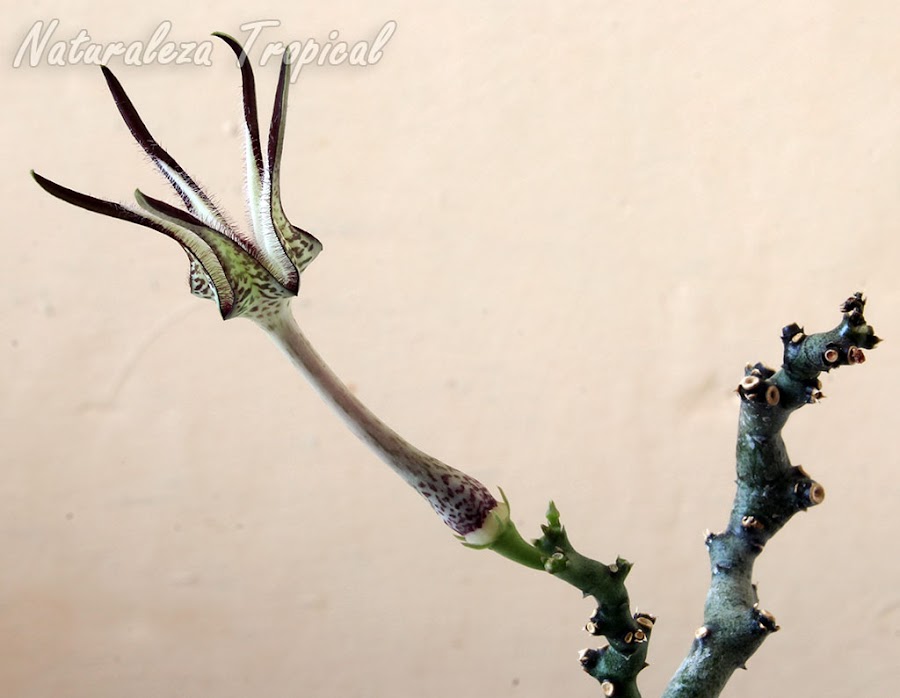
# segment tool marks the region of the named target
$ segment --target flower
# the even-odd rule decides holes
[[[241,66],[248,210],[252,233],[248,234],[237,229],[199,186],[152,136],[116,77],[103,65],[102,72],[120,113],[135,139],[178,194],[186,211],[135,190],[135,198],[140,210],[76,192],[32,172],[37,183],[52,195],[82,208],[154,229],[176,240],[187,253],[190,263],[189,281],[192,294],[216,301],[223,318],[246,317],[265,324],[298,292],[301,273],[322,249],[321,242],[311,234],[291,224],[284,213],[280,191],[280,163],[283,147],[288,90],[289,53],[285,53],[279,76],[265,157],[260,139],[253,72],[245,52],[232,37],[216,33],[235,53]]]
[[[290,299],[298,293],[301,273],[323,248],[317,237],[289,223],[282,205],[279,176],[285,125],[288,90],[289,52],[285,53],[279,76],[265,156],[259,134],[254,76],[246,54],[238,42],[225,34],[216,33],[234,52],[241,68],[244,121],[247,203],[252,235],[238,230],[208,196],[151,135],[118,80],[107,67],[101,68],[116,105],[131,133],[180,197],[186,211],[137,191],[134,195],[140,210],[77,192],[31,172],[38,184],[51,195],[84,209],[151,228],[176,240],[187,253],[190,264],[190,289],[193,294],[216,301],[223,318],[246,317],[261,325],[331,405],[346,419],[351,429],[427,501],[449,527],[470,547],[489,547],[535,568],[542,568],[538,551],[521,539],[510,519],[506,499],[499,503],[483,484],[412,446],[366,408],[333,373],[299,329],[288,308]]]

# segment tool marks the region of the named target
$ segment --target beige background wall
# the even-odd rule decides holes
[[[592,609],[561,583],[459,546],[420,500],[362,447],[250,322],[221,323],[213,307],[186,293],[186,262],[176,245],[147,231],[73,209],[44,195],[26,176],[29,168],[96,195],[126,200],[136,185],[160,196],[167,190],[133,145],[94,66],[11,68],[14,53],[34,21],[60,18],[56,39],[72,39],[83,27],[99,42],[146,40],[162,19],[172,21],[171,39],[195,42],[252,20],[278,18],[267,39],[369,39],[389,19],[398,27],[376,67],[308,68],[293,91],[283,171],[288,214],[323,240],[327,250],[306,274],[296,314],[322,354],[374,409],[412,441],[509,494],[520,529],[535,535],[548,498],[555,498],[577,546],[603,560],[621,554],[636,562],[629,584],[635,605],[660,616],[642,686],[657,696],[699,626],[708,573],[702,531],[723,525],[730,505],[737,401],[732,392],[746,360],[780,361],[779,329],[794,319],[814,331],[836,324],[838,303],[857,288],[869,293],[869,317],[887,341],[866,365],[825,378],[826,402],[798,413],[786,431],[791,455],[827,486],[827,504],[793,521],[771,544],[757,567],[761,598],[783,627],[729,686],[728,696],[895,696],[900,645],[897,428],[900,225],[900,6],[893,2],[466,3],[217,3],[214,11],[165,0],[140,7],[110,2],[7,5],[3,35],[3,198],[0,533],[0,695],[19,698],[322,696],[594,696],[599,690],[578,669],[576,650],[595,642],[580,630]],[[112,64],[158,139],[237,215],[242,186],[237,72],[224,46],[215,45],[212,67]],[[263,114],[267,114],[277,69],[257,69]]]

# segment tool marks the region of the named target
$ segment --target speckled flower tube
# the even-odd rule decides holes
[[[241,46],[228,35],[217,34],[235,54],[241,69],[246,170],[246,191],[250,232],[242,231],[213,203],[211,198],[153,138],[116,77],[105,67],[101,69],[119,112],[134,137],[179,196],[183,209],[135,191],[136,208],[89,196],[67,188],[32,172],[34,179],[48,193],[73,205],[156,230],[176,240],[187,253],[190,265],[189,281],[192,294],[215,301],[224,320],[244,316],[263,328],[363,440],[432,506],[441,519],[470,547],[489,547],[530,567],[542,569],[541,555],[521,538],[510,520],[508,503],[497,500],[483,484],[412,446],[376,417],[338,379],[309,343],[289,311],[290,300],[298,293],[301,274],[323,248],[316,237],[290,223],[284,211],[280,189],[280,164],[284,139],[290,63],[288,54],[281,66],[266,147],[260,139],[253,71]]]
[[[448,526],[469,545],[477,547],[491,546],[511,525],[506,501],[498,502],[485,486],[470,476],[447,465],[410,444],[377,417],[352,394],[321,358],[300,330],[292,316],[286,312],[271,317],[265,326],[274,340],[324,397],[346,420],[351,429],[377,453],[392,469],[421,494]]]

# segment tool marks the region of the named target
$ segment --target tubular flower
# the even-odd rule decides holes
[[[223,318],[244,317],[265,323],[298,292],[301,273],[322,249],[321,243],[311,234],[291,224],[285,216],[280,195],[280,162],[283,146],[288,89],[288,60],[283,61],[279,77],[265,157],[260,140],[253,73],[243,49],[233,38],[217,33],[236,54],[241,65],[243,94],[248,209],[252,233],[248,235],[237,229],[211,200],[207,194],[159,144],[149,132],[118,80],[108,68],[102,67],[103,74],[118,109],[133,136],[177,193],[186,211],[135,190],[135,198],[141,210],[82,194],[32,173],[37,183],[52,195],[82,208],[154,229],[176,240],[187,253],[190,264],[189,282],[192,294],[216,301]]]
[[[238,230],[200,187],[151,135],[116,77],[104,66],[102,71],[115,103],[129,130],[181,199],[183,210],[135,190],[136,208],[89,196],[67,188],[32,172],[34,179],[48,193],[73,205],[156,230],[179,242],[190,262],[189,282],[192,294],[215,301],[224,320],[241,316],[253,320],[265,330],[360,437],[410,485],[416,489],[457,535],[472,547],[490,547],[535,567],[541,566],[532,547],[521,540],[510,521],[507,503],[497,501],[486,487],[473,478],[441,462],[409,444],[365,407],[332,372],[301,332],[289,310],[290,299],[298,293],[301,273],[323,248],[317,237],[289,222],[283,208],[280,187],[280,163],[283,147],[288,91],[289,55],[287,51],[281,66],[265,152],[260,139],[253,72],[243,48],[232,37],[216,33],[238,57],[242,78],[247,203],[251,234]]]

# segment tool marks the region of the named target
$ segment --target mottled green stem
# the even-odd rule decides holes
[[[607,565],[585,557],[574,550],[560,521],[559,513],[552,501],[547,512],[548,524],[541,527],[544,535],[534,543],[544,556],[544,568],[551,574],[579,589],[585,597],[592,596],[598,607],[584,629],[594,636],[605,636],[610,645],[598,649],[586,649],[581,652],[580,661],[585,671],[599,681],[605,696],[640,698],[636,682],[637,674],[645,667],[649,638],[655,619],[647,614],[631,614],[629,597],[624,583],[632,564],[621,557],[614,563]]]
[[[697,630],[690,651],[663,694],[664,698],[713,698],[719,695],[735,670],[743,667],[767,636],[779,629],[772,614],[760,608],[752,578],[754,562],[770,538],[796,513],[823,502],[825,490],[800,467],[791,464],[780,432],[792,411],[823,398],[818,374],[839,366],[864,362],[864,349],[872,348],[880,341],[863,317],[865,300],[859,292],[842,304],[842,322],[830,332],[806,335],[796,323],[783,328],[784,362],[779,372],[760,364],[748,366],[738,390],[742,400],[737,441],[737,489],[728,526],[722,533],[709,533],[706,538],[711,564],[711,583],[706,602],[703,625]]]

